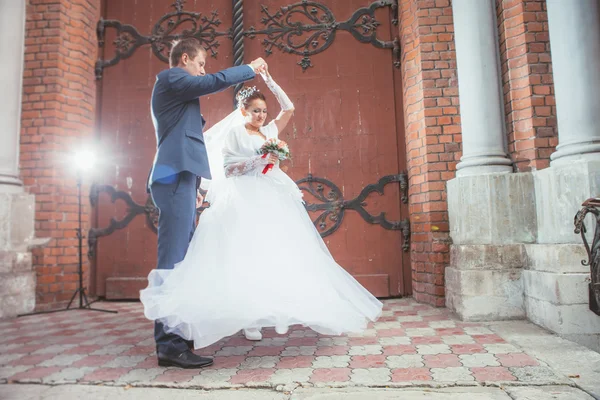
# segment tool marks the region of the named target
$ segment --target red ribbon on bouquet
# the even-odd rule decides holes
[[[262,172],[264,174],[265,174],[270,170],[273,168],[274,164],[267,164],[264,168]],[[269,153],[266,153],[262,155],[262,158],[266,158],[267,157]]]

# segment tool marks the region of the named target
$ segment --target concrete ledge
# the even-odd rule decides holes
[[[527,269],[531,270],[558,273],[585,273],[589,274],[590,270],[589,266],[582,265],[581,261],[587,260],[587,254],[582,243],[578,244],[528,244],[524,246],[527,258]]]
[[[459,177],[451,180],[447,183],[450,232],[454,244],[466,244],[501,245],[519,243],[536,243],[537,228],[534,192],[534,182],[532,173],[524,173],[514,174],[493,174]]]
[[[536,324],[552,331],[563,337],[575,335],[598,335],[600,332],[600,317],[590,311],[587,304],[575,304],[561,305],[553,304],[547,301],[539,300],[525,295],[525,304],[528,318]]]
[[[31,312],[35,309],[35,283],[36,281],[35,272],[31,271],[6,274],[0,274],[0,318],[8,318]]]
[[[566,243],[581,244],[580,236],[574,234],[573,218],[585,200],[591,197],[597,196],[600,191],[600,162],[582,161],[563,166],[555,166],[534,172],[536,206],[538,229],[538,243]],[[590,239],[594,229],[589,229]]]
[[[584,304],[588,305],[588,286],[590,278],[589,273],[566,274],[561,274],[537,271],[525,270],[523,273],[523,283],[525,296],[558,305]]]
[[[502,270],[522,268],[526,262],[527,257],[524,246],[520,244],[498,246],[492,245],[452,245],[450,250],[451,266],[456,269],[461,270]]]
[[[451,310],[457,313],[462,320],[469,321],[488,321],[525,318],[525,311],[523,301],[523,291],[521,273],[521,269],[513,269],[501,271],[495,270],[459,270],[449,266],[446,270],[446,306]]]
[[[0,193],[0,250],[9,251],[26,251],[28,244],[34,237],[35,209],[35,196],[25,193]]]

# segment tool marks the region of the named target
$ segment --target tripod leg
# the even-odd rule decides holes
[[[67,310],[70,309],[71,305],[75,298],[75,297],[77,294],[81,289],[77,289],[73,294],[67,307],[66,308]]]
[[[82,289],[81,292],[83,296],[84,301],[84,305],[80,308],[91,308],[91,304],[90,304],[87,296],[85,292],[85,289]]]

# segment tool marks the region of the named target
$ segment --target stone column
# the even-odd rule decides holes
[[[0,89],[3,100],[0,109],[0,141],[3,145],[0,149],[0,318],[12,316],[32,311],[35,306],[35,273],[32,269],[31,254],[28,249],[34,241],[35,200],[33,196],[24,192],[22,183],[19,179],[19,154],[24,47],[26,11],[26,0],[0,0],[0,47],[3,53],[2,70],[0,77]]]
[[[579,0],[575,1],[547,0],[549,30],[557,113],[559,144],[556,151],[551,157],[552,165],[564,165],[576,160],[600,160],[600,3],[596,0]]]
[[[0,88],[3,98],[3,104],[0,110],[0,142],[4,143],[0,148],[0,192],[13,192],[22,191],[22,182],[18,179],[19,161],[19,145],[24,55],[26,0],[0,0],[0,47],[3,53],[3,69],[0,75]]]
[[[536,238],[535,203],[531,196],[534,182],[531,174],[512,174],[512,163],[507,154],[505,120],[501,81],[495,0],[452,0],[462,132],[463,157],[457,167],[457,177],[447,182],[447,192],[450,235],[452,239],[450,265],[445,269],[446,305],[464,320],[495,320],[521,318],[525,316],[523,300],[522,275],[525,259],[522,243],[533,243]]]
[[[525,246],[529,265],[524,274],[523,285],[527,315],[530,320],[568,339],[600,351],[600,318],[589,310],[588,284],[590,277],[590,268],[581,264],[580,260],[588,258],[579,235],[574,234],[573,218],[586,199],[597,196],[600,190],[600,5],[597,0],[579,0],[573,1],[547,0],[547,6],[553,74],[557,112],[559,145],[551,157],[551,167],[534,172],[537,221],[537,243]],[[593,230],[592,219],[588,217],[587,224],[590,243]]]
[[[507,156],[506,147],[504,113],[502,95],[495,7],[495,0],[453,0],[452,5],[454,21],[457,67],[462,129],[462,143],[463,155],[457,167],[457,176],[477,175],[489,173],[512,172],[512,162]]]

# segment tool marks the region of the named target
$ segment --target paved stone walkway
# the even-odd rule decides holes
[[[577,376],[566,373],[525,349],[516,341],[510,339],[512,326],[524,326],[532,332],[552,340],[561,340],[524,321],[503,325],[506,335],[497,334],[493,324],[460,322],[449,311],[416,303],[411,299],[386,300],[383,316],[361,335],[338,337],[323,336],[303,327],[295,327],[286,335],[278,335],[272,330],[263,331],[265,338],[259,342],[249,342],[239,333],[197,353],[216,357],[214,366],[199,371],[157,367],[151,323],[143,317],[141,303],[95,303],[94,307],[119,310],[118,315],[79,310],[23,317],[0,322],[0,383],[86,384],[95,385],[216,389],[239,388],[273,388],[286,391],[294,388],[349,387],[387,388],[393,387],[505,386],[575,385]],[[585,354],[593,358],[597,353],[581,348]]]

